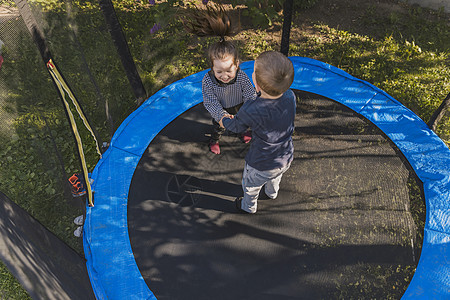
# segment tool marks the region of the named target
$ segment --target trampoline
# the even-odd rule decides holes
[[[261,198],[257,215],[242,215],[235,211],[233,199],[242,193],[240,183],[245,154],[248,147],[231,134],[223,137],[221,155],[216,156],[206,150],[211,120],[202,105],[201,81],[206,71],[195,74],[174,83],[156,93],[125,120],[116,132],[107,151],[92,173],[95,207],[88,207],[83,237],[89,275],[97,299],[269,299],[328,298],[335,296],[335,285],[344,285],[373,265],[413,265],[420,254],[416,272],[402,298],[444,298],[450,296],[449,234],[450,150],[419,118],[383,91],[336,68],[315,60],[299,57],[291,57],[296,74],[292,87],[298,96],[298,104],[294,139],[295,157],[292,167],[283,178],[279,197],[274,201]],[[422,252],[418,254],[415,242],[416,231],[410,212],[407,182],[413,176],[407,167],[412,168],[423,185],[427,213]],[[253,62],[245,62],[240,67],[251,76]]]

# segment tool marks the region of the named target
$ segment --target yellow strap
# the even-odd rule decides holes
[[[98,142],[94,133],[91,127],[78,102],[74,96],[70,89],[65,82],[62,77],[52,60],[50,59],[47,65],[52,72],[51,73],[55,80],[58,82],[67,93],[68,95],[75,107],[85,126],[89,131],[94,139],[96,143],[96,149],[101,159],[102,155],[100,149],[99,150]],[[52,74],[53,71],[54,74]]]
[[[66,101],[65,96],[64,90],[71,92],[70,89],[64,89],[63,81],[61,76],[61,82],[56,75],[60,73],[55,73],[56,67],[50,59],[47,65],[48,69],[56,84],[59,90],[63,100],[66,110],[68,114],[70,123],[77,142],[77,146],[79,151],[80,156],[83,170],[83,174],[85,182],[87,189],[88,200],[89,206],[94,206],[93,201],[93,197],[90,182],[88,176],[88,170],[86,164],[82,143],[81,138],[78,132],[75,120],[72,113],[70,109],[69,103]],[[74,98],[71,100],[75,104]],[[80,113],[81,110],[76,109]],[[71,93],[68,94],[70,98]]]

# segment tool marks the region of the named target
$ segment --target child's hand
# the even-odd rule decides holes
[[[225,128],[223,124],[223,120],[224,118],[228,118],[233,119],[234,117],[234,115],[226,114],[224,114],[224,115],[219,122],[219,125],[223,128]]]

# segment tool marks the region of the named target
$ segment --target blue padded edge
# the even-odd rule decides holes
[[[108,149],[100,160],[92,173],[95,206],[87,208],[83,237],[85,254],[91,283],[97,299],[157,299],[148,288],[135,262],[130,243],[127,225],[127,204],[128,192],[132,176],[139,160],[153,138],[170,122],[188,109],[202,101],[201,88],[201,81],[207,69],[178,81],[164,88],[152,96],[126,119],[116,131]],[[300,57],[291,57],[295,70],[295,78],[291,88],[307,91],[324,96],[339,102],[365,117],[382,130],[393,141],[406,157],[420,179],[423,183],[426,201],[427,213],[423,248],[417,269],[409,286],[402,299],[450,298],[450,149],[426,125],[420,118],[386,93],[367,82],[360,80],[337,68],[316,60]],[[251,77],[253,62],[243,62],[240,67]]]

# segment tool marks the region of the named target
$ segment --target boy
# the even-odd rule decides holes
[[[290,60],[279,52],[269,51],[261,54],[255,61],[252,77],[256,90],[259,95],[256,99],[245,102],[237,114],[233,117],[225,116],[220,120],[220,124],[228,130],[238,133],[245,131],[250,127],[252,131],[252,143],[246,156],[242,182],[244,196],[236,198],[235,203],[238,210],[247,213],[256,213],[258,196],[261,189],[265,184],[265,194],[272,199],[276,199],[282,175],[288,170],[293,159],[294,152],[292,138],[294,130],[294,122],[296,111],[296,99],[294,94],[289,88],[294,78],[294,69]]]

